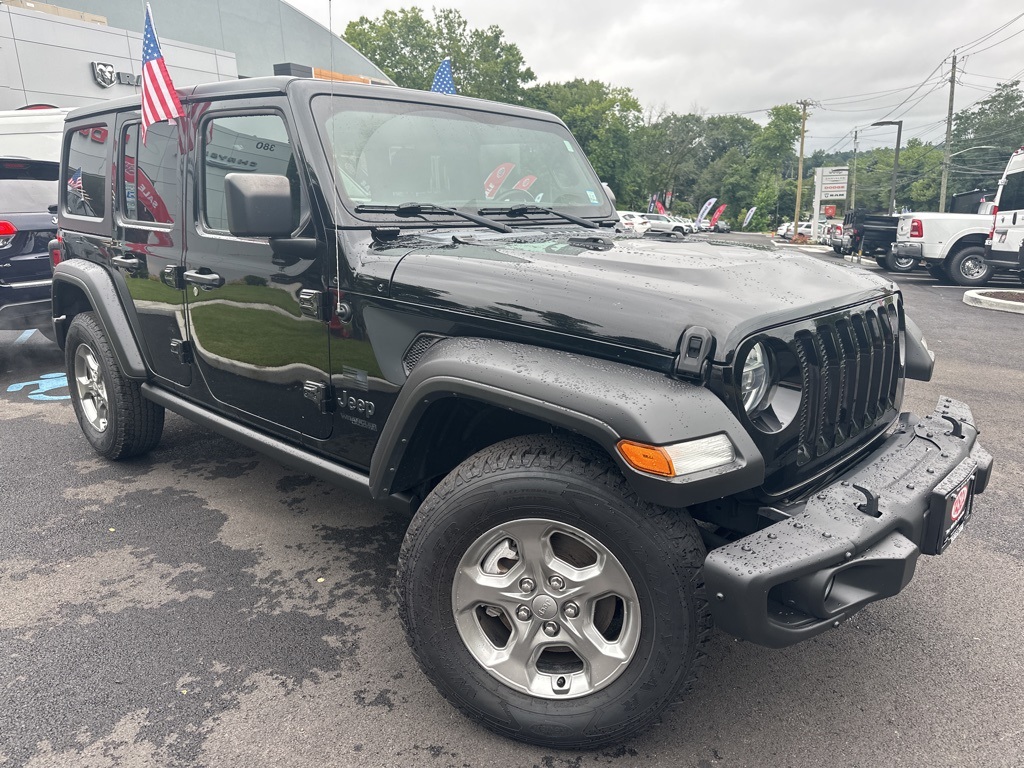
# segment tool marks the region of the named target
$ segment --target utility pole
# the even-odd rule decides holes
[[[946,211],[946,195],[951,153],[951,138],[954,104],[954,97],[957,57],[954,51],[952,58],[950,77],[949,98],[941,179],[940,188],[939,213]]]
[[[855,208],[856,179],[858,140],[858,132],[856,129],[854,133],[852,171],[851,189],[849,199],[848,211]]]
[[[802,100],[797,102],[802,108],[802,116],[798,162],[796,201],[794,220],[793,238],[797,235],[799,230],[802,190],[803,165],[805,138],[805,132],[808,106],[811,104],[811,100]],[[814,215],[816,218],[816,211]]]

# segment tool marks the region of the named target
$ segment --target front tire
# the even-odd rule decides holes
[[[125,377],[118,364],[105,333],[92,312],[76,315],[68,330],[65,348],[65,358],[69,388],[73,407],[83,433],[97,453],[109,459],[116,460],[142,455],[156,446],[160,439],[164,422],[164,408],[142,397],[139,383]]]
[[[645,728],[697,678],[711,626],[701,571],[705,550],[694,522],[684,511],[659,509],[638,499],[611,460],[588,444],[547,435],[513,438],[479,452],[452,471],[424,501],[407,531],[399,562],[400,611],[413,652],[436,689],[461,711],[500,734],[534,744],[558,748],[594,748],[624,740]]]
[[[975,287],[985,285],[991,277],[993,270],[991,266],[984,261],[984,248],[980,246],[970,246],[960,250],[949,259],[948,270],[950,277],[956,284],[967,287]]]

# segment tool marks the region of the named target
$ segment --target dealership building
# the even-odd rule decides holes
[[[60,5],[23,0],[0,0],[0,111],[40,104],[71,107],[139,93],[145,4],[142,0],[59,0]],[[198,83],[277,74],[315,75],[390,84],[388,77],[366,58],[325,27],[280,0],[149,0],[165,60],[175,86],[180,89]]]

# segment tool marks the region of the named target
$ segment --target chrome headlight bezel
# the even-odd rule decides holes
[[[769,401],[773,383],[772,363],[769,348],[763,342],[759,341],[751,345],[744,356],[742,364],[738,366],[738,393],[741,404],[748,417],[753,417],[763,410]]]
[[[775,338],[761,336],[741,346],[736,371],[736,397],[740,408],[751,425],[762,433],[775,434],[787,429],[796,421],[803,397],[803,384],[800,373],[800,363],[793,352],[786,344]],[[744,371],[750,374],[755,367],[763,369],[763,376],[756,376],[756,381],[744,388]]]

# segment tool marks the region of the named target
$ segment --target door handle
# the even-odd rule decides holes
[[[189,270],[184,272],[184,278],[186,282],[195,284],[205,288],[218,288],[223,286],[225,281],[220,275],[210,272],[202,272],[195,270]]]
[[[140,260],[131,256],[112,256],[110,260],[116,266],[124,268],[130,271],[140,268]]]

